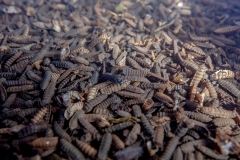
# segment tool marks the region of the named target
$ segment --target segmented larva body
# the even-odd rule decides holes
[[[134,123],[132,122],[122,122],[124,123],[120,123],[109,127],[110,128],[102,129],[102,132],[110,132],[110,133],[121,130],[134,125]]]
[[[183,160],[183,152],[182,152],[180,147],[177,147],[173,154],[173,160]]]
[[[147,75],[147,71],[145,70],[139,70],[128,68],[124,68],[123,71],[122,71],[125,76],[134,76],[145,77]]]
[[[224,44],[231,45],[236,45],[236,42],[228,38],[223,37],[219,36],[211,35],[213,38],[218,40],[224,43]]]
[[[143,94],[146,92],[144,90],[138,87],[131,85],[129,85],[124,89],[135,93]]]
[[[206,86],[209,91],[210,97],[214,99],[217,99],[217,93],[213,85],[209,80],[205,80],[205,82]]]
[[[142,114],[140,118],[141,118],[141,121],[143,128],[150,137],[152,137],[154,135],[154,131],[153,128],[150,123],[146,116],[143,114]]]
[[[97,150],[88,144],[79,140],[77,140],[75,141],[78,148],[84,153],[90,157],[94,159],[96,159],[97,154]]]
[[[36,123],[38,124],[29,125],[24,128],[21,129],[18,133],[18,137],[21,138],[22,138],[34,133],[43,132],[47,130],[48,126],[46,123]]]
[[[9,69],[7,68],[10,67],[14,62],[16,60],[21,56],[23,52],[18,52],[16,53],[15,53],[12,57],[8,59],[4,66],[5,69]]]
[[[97,91],[97,89],[93,87],[91,88],[90,88],[87,96],[87,100],[88,102],[96,97]]]
[[[219,80],[219,82],[220,86],[221,86],[225,89],[230,93],[236,97],[238,97],[239,99],[240,95],[240,92],[236,87],[235,85],[225,80]]]
[[[230,78],[234,78],[234,73],[230,70],[220,70],[216,72],[210,76],[210,80],[218,80]]]
[[[154,96],[156,98],[161,101],[164,100],[168,101],[169,103],[173,103],[173,99],[167,95],[161,92],[156,92]]]
[[[128,135],[125,141],[125,145],[127,146],[131,145],[137,140],[138,136],[139,133],[140,135],[141,127],[137,122],[133,127],[129,134]]]
[[[192,103],[195,99],[197,92],[196,84],[194,84],[191,86],[190,93],[190,100]]]
[[[223,34],[235,31],[239,29],[240,27],[238,26],[225,26],[227,27],[222,27],[214,30],[214,32],[219,34]]]
[[[163,153],[160,158],[160,160],[170,160],[170,157],[171,159],[173,153],[176,148],[180,138],[184,136],[187,132],[188,131],[188,127],[184,126],[184,128],[181,124],[181,122],[178,126],[178,127],[176,131],[176,136],[171,139],[168,143]]]
[[[184,42],[183,47],[189,50],[191,50],[201,55],[205,55],[204,56],[206,55],[205,51],[204,53],[202,49],[198,47],[194,47],[186,43],[185,44]]]
[[[70,142],[71,142],[71,138],[67,133],[67,132],[63,130],[61,126],[55,121],[54,121],[52,125],[54,133],[61,138],[63,138]]]
[[[83,102],[78,102],[76,103],[75,103],[67,108],[64,113],[64,117],[68,120],[70,119],[75,112],[82,109],[83,107]]]
[[[154,101],[152,99],[148,98],[144,101],[144,102],[142,106],[143,110],[145,111],[150,109],[150,107],[151,109],[154,103]]]
[[[195,146],[197,150],[198,150],[204,154],[212,158],[221,160],[225,160],[229,158],[229,157],[224,155],[218,154],[209,148],[206,147],[201,145],[197,145]]]
[[[188,34],[191,40],[198,41],[208,41],[212,39],[212,37],[198,37],[192,36],[189,32]]]
[[[144,77],[134,76],[117,76],[117,77],[131,81],[135,81],[144,82],[149,82],[149,80],[148,79]]]
[[[34,89],[34,85],[23,85],[19,86],[15,86],[9,87],[5,90],[8,92],[19,92],[23,91],[32,90]]]
[[[211,44],[212,43],[202,42],[194,42],[194,46],[195,45],[199,47],[211,49],[216,48],[215,45]]]
[[[112,134],[112,143],[114,147],[118,150],[123,150],[121,149],[125,148],[125,144],[124,143],[116,134]]]
[[[112,142],[112,137],[111,133],[105,133],[103,136],[98,152],[98,156],[97,154],[99,160],[106,160],[108,156],[108,153],[110,149]]]
[[[192,61],[184,60],[181,56],[179,52],[178,55],[178,59],[180,60],[180,64],[185,67],[186,67],[193,72],[193,73],[197,71],[199,67],[193,62]]]
[[[237,112],[235,111],[231,111],[223,109],[211,107],[200,107],[202,108],[198,108],[197,111],[198,112],[208,115],[212,117],[221,118],[235,118],[237,116]]]
[[[139,94],[131,92],[125,91],[117,91],[116,94],[117,94],[124,97],[131,98],[141,99],[143,96],[143,94]]]
[[[84,125],[84,129],[85,127],[89,132],[95,136],[100,136],[100,134],[96,128],[89,122],[83,118],[79,118],[79,122],[83,127]]]
[[[217,118],[212,121],[214,125],[219,127],[230,126],[235,126],[236,124],[234,120],[229,118]]]
[[[122,85],[118,83],[113,83],[109,85],[104,88],[100,89],[101,93],[104,94],[113,94],[111,93],[116,92],[127,87],[130,83],[130,81],[125,80],[123,84]]]
[[[58,137],[40,137],[42,138],[38,138],[33,141],[28,143],[30,145],[37,148],[47,149],[56,148],[58,141]]]
[[[102,95],[101,95],[97,97],[94,99],[93,99],[85,104],[85,106],[83,109],[85,110],[83,111],[90,112],[93,108],[94,107],[98,104],[105,100],[106,98],[107,100],[108,95],[104,94]]]
[[[184,111],[184,115],[192,119],[194,119],[201,122],[206,123],[213,121],[211,120],[213,119],[208,116],[204,114],[198,113],[196,112]]]
[[[197,86],[203,77],[203,76],[205,73],[207,69],[205,66],[206,65],[201,65],[197,71],[194,75],[194,76],[190,84],[191,87],[194,83],[196,86]]]
[[[83,154],[74,146],[69,142],[63,138],[62,137],[59,141],[59,143],[61,150],[62,150],[69,155],[72,159],[76,159],[76,160],[78,159],[85,160],[85,158]]]
[[[46,107],[44,107],[39,111],[38,112],[33,118],[33,119],[30,120],[34,123],[37,123],[42,120],[43,120],[43,118],[47,112],[48,108]]]
[[[153,139],[154,144],[161,148],[162,149],[163,148],[164,134],[164,130],[163,126],[159,126],[155,128],[155,133]]]

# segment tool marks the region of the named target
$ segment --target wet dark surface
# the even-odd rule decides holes
[[[240,77],[240,34],[240,1],[234,0],[194,0],[181,2],[177,0],[138,0],[134,1],[96,0],[41,0],[37,1],[25,0],[1,0],[0,5],[0,57],[1,61],[0,74],[0,151],[2,159],[116,159],[120,160],[133,159],[172,159],[176,160],[189,159],[239,159],[240,141],[239,117],[240,93],[239,83]]]

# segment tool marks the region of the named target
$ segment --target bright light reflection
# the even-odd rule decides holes
[[[181,3],[180,1],[177,5],[177,6],[182,7],[183,5],[182,1]]]

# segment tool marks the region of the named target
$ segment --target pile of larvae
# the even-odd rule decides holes
[[[240,0],[234,0],[86,0],[0,0],[0,154],[2,160],[85,160],[89,159],[106,160],[201,160],[205,159],[232,160],[240,159],[240,45]]]

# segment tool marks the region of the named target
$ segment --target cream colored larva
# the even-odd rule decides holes
[[[234,78],[234,73],[230,70],[221,70],[217,71],[213,74],[210,76],[210,80],[217,80],[229,78]]]

